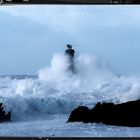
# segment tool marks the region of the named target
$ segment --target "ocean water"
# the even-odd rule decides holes
[[[36,136],[40,137],[55,136],[88,137],[110,137],[114,136],[117,137],[130,136],[136,137],[140,136],[140,127],[135,128],[127,127],[105,125],[103,124],[89,123],[85,124],[80,122],[74,123],[67,123],[68,118],[72,110],[76,108],[80,105],[84,105],[90,107],[88,108],[93,108],[97,102],[112,102],[116,104],[125,102],[135,100],[140,98],[140,77],[136,76],[119,76],[113,72],[111,68],[108,63],[100,59],[88,54],[84,53],[79,55],[75,60],[75,64],[76,74],[72,74],[66,70],[67,64],[68,66],[67,60],[63,54],[54,54],[49,66],[42,68],[38,70],[37,75],[8,75],[0,76],[0,100],[4,105],[4,110],[8,111],[12,111],[12,122],[4,123],[0,123],[0,136]]]

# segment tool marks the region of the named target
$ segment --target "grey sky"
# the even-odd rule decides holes
[[[72,43],[77,52],[77,55],[82,52],[88,52],[93,55],[100,58],[100,57],[108,61],[116,73],[121,74],[140,74],[140,46],[139,48],[140,40],[140,6],[111,6],[107,5],[101,6],[90,5],[90,6],[55,5],[31,5],[27,6],[0,6],[0,35],[1,33],[0,42],[0,74],[34,74],[41,68],[49,65],[52,55],[57,52],[63,52],[65,48],[65,43]]]

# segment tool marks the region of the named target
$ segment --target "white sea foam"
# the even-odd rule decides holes
[[[8,77],[0,77],[0,98],[4,104],[5,111],[12,110],[12,119],[15,120],[25,119],[25,117],[42,116],[50,114],[67,114],[71,112],[74,108],[80,105],[86,105],[92,107],[99,101],[119,103],[135,100],[140,98],[140,78],[132,76],[127,77],[123,76],[119,76],[115,75],[111,69],[105,61],[96,58],[90,55],[85,53],[86,54],[81,54],[75,59],[75,63],[76,75],[66,71],[68,65],[66,57],[62,54],[55,54],[53,57],[49,66],[38,71],[38,78],[34,79],[35,78],[15,79]]]

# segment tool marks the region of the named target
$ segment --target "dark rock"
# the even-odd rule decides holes
[[[2,105],[4,104],[0,103],[0,122],[4,122],[11,121],[11,111],[10,111],[7,113],[3,110],[3,106]]]
[[[132,101],[120,104],[114,105],[116,104],[110,103],[102,103],[98,102],[93,109],[89,109],[89,108],[82,106],[79,107],[72,111],[70,116],[68,120],[68,122],[84,122],[101,123],[109,125],[129,126],[132,127],[140,127],[140,100],[135,100],[137,101]]]
[[[79,121],[87,122],[88,118],[89,118],[89,114],[90,110],[89,111],[88,107],[80,106],[78,108],[73,111],[72,112],[68,121],[70,122],[74,122],[78,120]]]

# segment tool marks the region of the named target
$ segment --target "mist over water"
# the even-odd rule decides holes
[[[67,71],[68,63],[66,58],[67,57],[62,54],[55,54],[53,58],[52,59],[50,67],[45,68],[40,70],[39,73],[39,80],[46,82],[46,84],[62,92],[89,92],[93,90],[98,84],[107,80],[114,78],[115,75],[111,72],[107,66],[107,63],[97,61],[96,58],[93,57],[85,53],[86,54],[82,54],[77,58],[75,60],[75,68],[76,74],[73,74]]]
[[[80,105],[84,105],[92,107],[99,101],[104,102],[109,102],[120,103],[138,99],[140,98],[140,77],[128,76],[128,77],[116,75],[109,66],[108,63],[87,53],[83,53],[78,56],[75,60],[75,66],[76,74],[73,74],[67,71],[68,64],[66,56],[62,54],[54,54],[49,66],[43,68],[38,71],[38,78],[26,77],[22,79],[12,78],[9,76],[0,78],[0,98],[4,105],[5,110],[12,110],[12,119],[15,121],[29,118],[34,117],[42,116],[46,116],[53,114],[69,114],[72,110]]]

